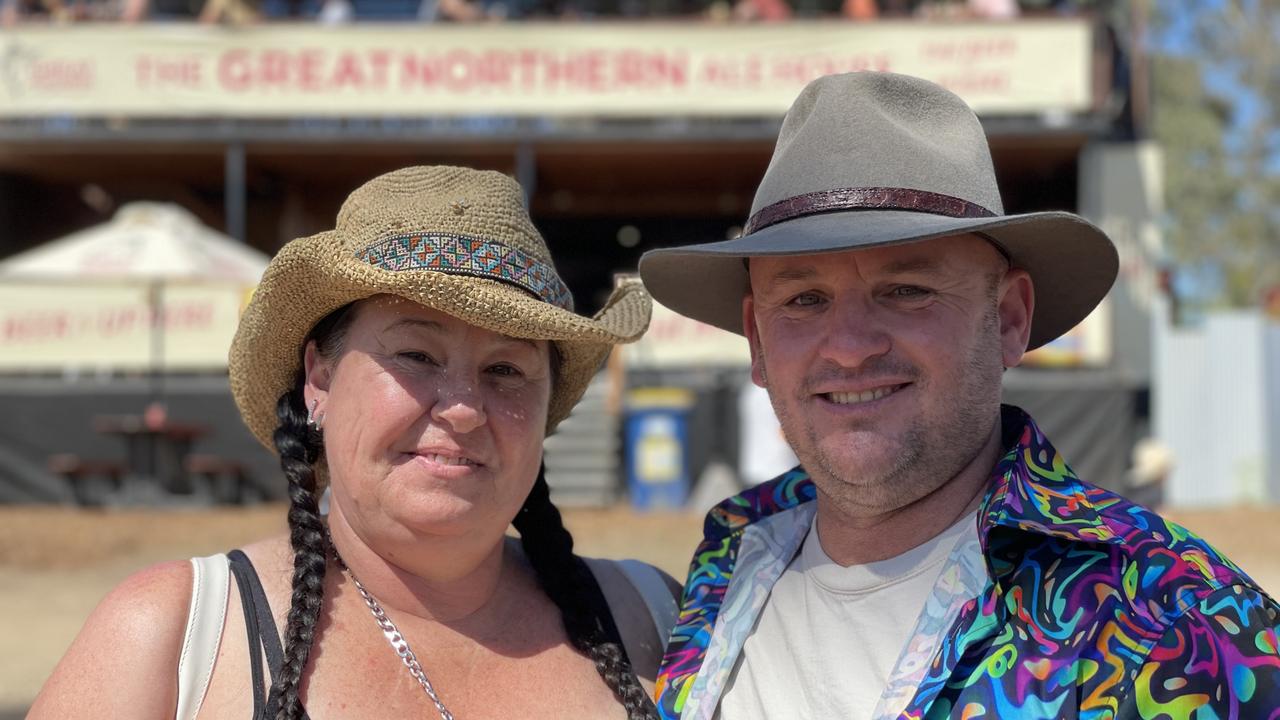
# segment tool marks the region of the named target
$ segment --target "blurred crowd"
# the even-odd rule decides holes
[[[963,19],[1008,19],[1027,13],[1074,13],[1077,0],[580,0],[0,0],[0,27],[28,23],[183,21],[233,25],[277,21],[314,21],[331,24],[355,21],[494,22],[517,20],[583,20],[683,18],[725,22],[775,22],[793,19],[844,19],[857,21],[911,17]]]

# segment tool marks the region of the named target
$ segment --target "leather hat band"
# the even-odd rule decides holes
[[[902,188],[871,187],[867,188],[845,188],[813,192],[792,197],[767,206],[751,216],[743,230],[744,236],[781,222],[809,215],[842,210],[899,210],[947,216],[955,218],[980,218],[997,217],[995,213],[982,206],[956,197],[925,191]]]

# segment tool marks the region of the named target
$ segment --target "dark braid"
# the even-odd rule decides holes
[[[314,639],[323,599],[323,584],[327,563],[325,531],[318,507],[317,486],[314,465],[319,455],[321,445],[315,432],[308,425],[305,403],[300,382],[278,400],[277,413],[280,424],[273,437],[289,487],[290,506],[288,517],[291,544],[294,554],[294,568],[290,606],[283,635],[284,645],[283,664],[272,689],[272,695],[280,700],[275,720],[296,720],[302,716],[302,706],[299,695],[301,680]]]
[[[588,589],[596,585],[595,578],[582,560],[573,554],[573,537],[564,527],[559,511],[551,501],[543,465],[525,503],[513,522],[520,534],[523,549],[537,575],[542,589],[560,610],[563,624],[572,646],[592,660],[606,683],[626,709],[629,720],[657,720],[656,708],[634,673],[621,647],[606,637],[602,621],[587,600]]]
[[[288,519],[291,546],[294,554],[294,568],[290,606],[283,635],[284,646],[282,667],[273,684],[271,697],[278,702],[275,720],[297,720],[304,715],[300,695],[301,680],[314,640],[323,600],[323,584],[327,566],[327,549],[326,530],[319,511],[319,497],[315,466],[323,450],[323,440],[319,431],[310,425],[303,391],[305,375],[301,363],[292,389],[281,396],[277,404],[278,427],[273,438],[288,485],[290,504]],[[316,324],[303,345],[302,352],[313,339],[322,358],[333,358],[339,353],[346,332],[356,315],[354,302],[332,312]]]

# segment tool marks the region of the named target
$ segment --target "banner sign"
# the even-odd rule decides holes
[[[1104,367],[1111,363],[1113,355],[1111,337],[1112,328],[1111,299],[1106,297],[1087,317],[1072,329],[1041,347],[1026,354],[1020,365],[1030,367]]]
[[[627,369],[643,369],[703,367],[746,367],[750,365],[750,355],[747,342],[744,337],[686,317],[654,301],[649,329],[636,343],[621,346]]]
[[[216,371],[226,369],[228,353],[249,288],[231,285],[167,283],[160,290],[145,283],[36,283],[0,282],[0,372],[139,371],[159,367],[169,371]]]
[[[1086,19],[1068,18],[977,23],[890,21],[868,23],[798,22],[779,25],[518,23],[474,26],[364,25],[333,27],[288,24],[229,29],[180,24],[17,27],[0,34],[0,116],[215,117],[561,116],[630,117],[683,116],[781,116],[806,82],[822,74],[861,70],[893,71],[920,76],[950,87],[984,115],[1088,111],[1092,106],[1092,27]]]

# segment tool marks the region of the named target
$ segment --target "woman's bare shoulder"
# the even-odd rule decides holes
[[[291,582],[294,566],[294,557],[288,534],[280,534],[244,545],[241,549],[250,560],[274,612],[278,617],[287,607],[287,603],[291,593]]]
[[[61,718],[81,715],[87,706],[92,706],[96,717],[172,718],[176,708],[176,668],[181,650],[192,589],[193,572],[189,560],[160,563],[133,573],[106,595],[96,607],[38,695],[28,718]],[[168,677],[173,681],[157,683],[156,679]]]
[[[259,574],[265,573],[292,572],[293,556],[292,549],[288,534],[280,533],[242,546],[241,550],[248,556]]]

